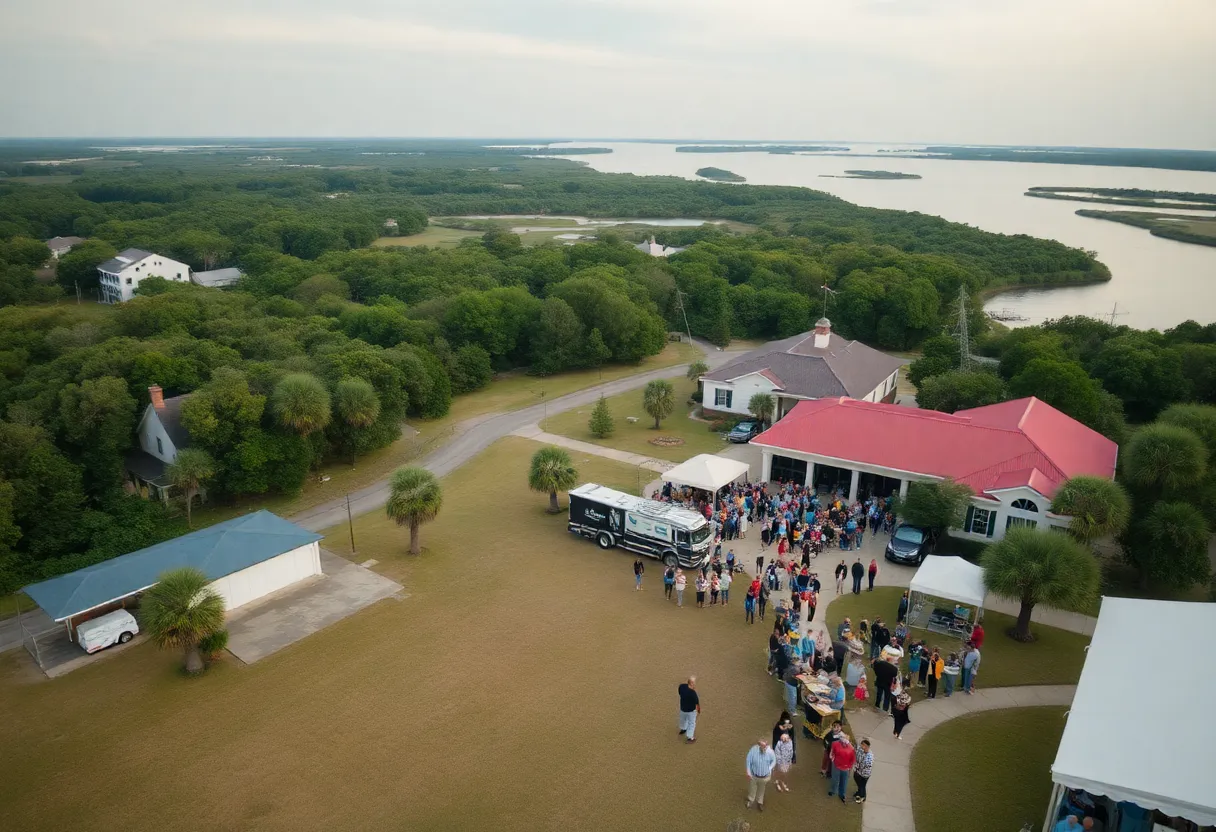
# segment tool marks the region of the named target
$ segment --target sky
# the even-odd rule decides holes
[[[174,137],[231,136],[694,138],[1122,146],[1216,149],[1216,0],[426,0],[170,0],[1,0],[0,5],[0,136]]]

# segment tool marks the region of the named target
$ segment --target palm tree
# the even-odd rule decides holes
[[[181,490],[184,496],[187,511],[188,527],[192,527],[192,500],[199,493],[202,483],[215,475],[215,462],[208,452],[199,448],[188,447],[179,451],[175,460],[165,470],[172,485]]]
[[[701,376],[709,372],[709,368],[706,362],[702,360],[697,360],[690,364],[685,377],[690,381],[698,381]]]
[[[441,485],[430,471],[417,467],[404,467],[396,470],[390,478],[390,496],[386,505],[387,516],[399,525],[408,525],[410,532],[410,554],[420,555],[419,528],[421,524],[435,519],[442,507],[443,495]]]
[[[1053,513],[1071,517],[1069,532],[1080,542],[1088,544],[1100,538],[1117,536],[1127,527],[1131,514],[1131,504],[1128,495],[1122,486],[1106,478],[1082,475],[1068,479],[1061,485],[1054,498],[1051,507]]]
[[[1035,605],[1042,603],[1057,607],[1076,608],[1091,602],[1097,596],[1100,574],[1097,562],[1088,549],[1068,535],[1026,527],[1008,529],[1004,538],[986,548],[980,559],[986,586],[994,595],[1019,602],[1020,608],[1016,625],[1008,634],[1018,641],[1029,642],[1034,638],[1030,631],[1030,619]]]
[[[272,411],[280,424],[304,437],[328,425],[331,415],[329,393],[317,378],[307,373],[294,373],[284,377],[274,388],[271,398]]]
[[[159,577],[158,582],[145,593],[141,602],[139,615],[141,626],[159,647],[184,649],[186,672],[192,675],[201,672],[205,667],[198,645],[205,637],[223,628],[225,615],[225,602],[202,571],[192,567],[183,567],[164,572]]]
[[[751,395],[748,405],[748,411],[762,423],[762,425],[771,423],[772,418],[775,413],[776,406],[776,402],[772,394],[762,392]]]
[[[547,446],[540,449],[532,456],[528,479],[529,486],[531,490],[543,493],[547,492],[550,497],[549,513],[558,513],[560,509],[557,492],[568,490],[578,482],[578,472],[573,466],[569,454],[563,449],[551,446]]]
[[[379,398],[371,383],[362,378],[344,378],[338,383],[335,393],[335,409],[342,422],[353,431],[370,427],[379,417],[381,406]],[[357,444],[353,435],[351,441],[351,463],[355,464],[355,459]]]
[[[668,380],[658,379],[649,382],[644,389],[643,404],[644,410],[655,419],[655,430],[660,428],[661,419],[670,415],[675,409],[674,388]]]
[[[1186,428],[1171,424],[1153,423],[1137,431],[1129,444],[1123,461],[1125,474],[1132,484],[1163,494],[1191,487],[1202,480],[1206,472],[1208,450],[1198,435]]]

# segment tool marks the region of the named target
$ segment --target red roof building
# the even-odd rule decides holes
[[[1067,525],[1068,520],[1046,511],[1061,482],[1080,473],[1113,479],[1118,449],[1115,443],[1034,397],[949,414],[840,397],[803,402],[751,443],[762,448],[764,479],[797,480],[853,498],[906,492],[908,482],[952,479],[968,485],[976,494],[963,532],[971,537],[1000,538],[1007,528],[1018,525]]]

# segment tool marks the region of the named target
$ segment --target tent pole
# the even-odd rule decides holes
[[[1042,832],[1050,832],[1050,828],[1056,812],[1060,797],[1061,786],[1057,783],[1053,783],[1050,801],[1047,809]]]

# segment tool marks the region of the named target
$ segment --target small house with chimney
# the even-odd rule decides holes
[[[749,415],[748,405],[752,396],[758,393],[770,393],[776,401],[775,421],[781,419],[801,401],[842,397],[873,402],[894,402],[899,370],[904,361],[832,332],[830,320],[825,317],[816,322],[814,330],[767,344],[701,377],[704,411],[735,415]]]
[[[145,409],[137,429],[138,447],[127,454],[125,461],[128,482],[135,491],[150,499],[168,500],[172,487],[166,472],[167,466],[175,462],[179,452],[190,445],[189,435],[182,422],[181,413],[183,403],[189,398],[189,394],[165,399],[161,386],[150,386],[149,390],[150,402]]]

